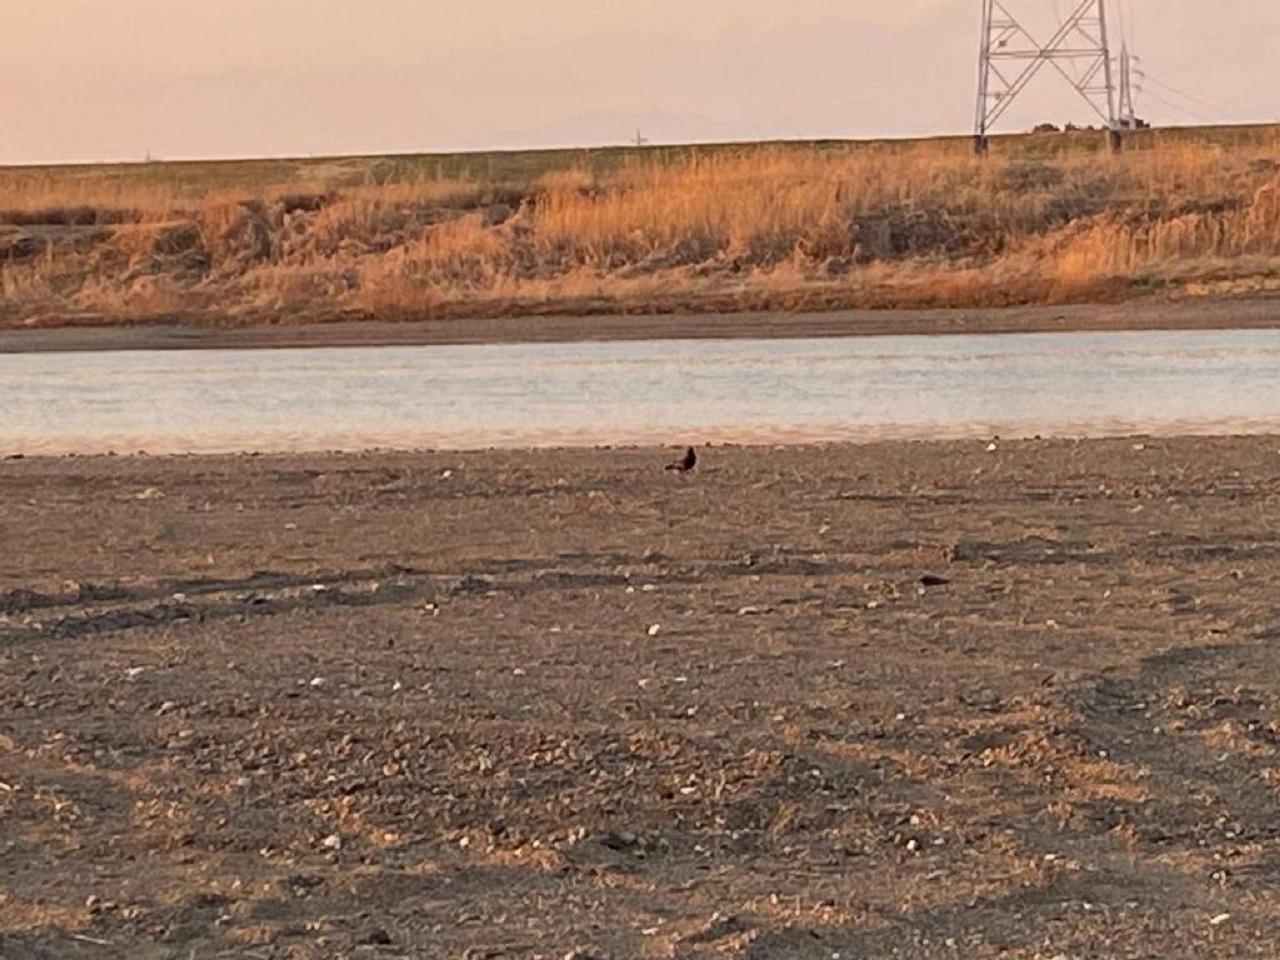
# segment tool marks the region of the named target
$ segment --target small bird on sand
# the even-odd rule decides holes
[[[693,471],[697,464],[697,456],[693,448],[689,447],[684,455],[681,459],[666,465],[665,470],[680,473],[687,473]]]

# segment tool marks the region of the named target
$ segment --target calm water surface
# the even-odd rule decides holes
[[[933,437],[1280,431],[1280,330],[1086,333],[738,341],[663,341],[520,345],[34,354],[0,355],[0,453],[185,452],[656,443],[753,442]]]

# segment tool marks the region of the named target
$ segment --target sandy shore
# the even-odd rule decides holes
[[[287,316],[273,326],[220,327],[161,323],[0,330],[0,353],[61,351],[422,345],[669,339],[819,337],[900,334],[994,333],[1084,330],[1164,330],[1280,327],[1280,297],[1260,296],[1242,298],[1202,298],[1171,301],[1150,299],[1117,304],[1024,307],[1010,309],[898,311],[853,310],[822,313],[757,313],[479,318],[415,322],[344,321],[321,324],[289,324]]]
[[[696,477],[662,472],[667,450],[408,455],[25,459],[0,465],[0,956],[8,958],[369,957],[800,958],[1269,957],[1275,952],[1280,854],[1280,655],[1274,585],[1280,570],[1280,438],[852,446],[707,450]]]

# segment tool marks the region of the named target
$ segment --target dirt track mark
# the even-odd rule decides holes
[[[361,607],[402,604],[434,598],[437,592],[432,582],[417,586],[369,580],[360,591],[329,587],[321,580],[306,579],[320,590],[308,587],[299,592],[287,594],[264,587],[269,578],[249,578],[257,587],[253,592],[225,601],[214,599],[204,602],[170,601],[138,606],[118,606],[98,612],[74,613],[48,620],[26,618],[20,626],[0,625],[0,641],[13,643],[41,639],[71,639],[102,633],[240,618],[279,615],[301,609],[320,609],[333,606]],[[227,592],[224,588],[213,589],[202,583],[194,593],[217,596]],[[361,586],[359,580],[343,577],[342,582],[352,586]]]

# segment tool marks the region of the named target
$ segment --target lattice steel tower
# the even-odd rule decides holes
[[[1046,43],[1040,44],[1009,9],[1020,5],[1018,0],[983,0],[982,40],[975,131],[975,150],[986,153],[989,131],[1041,70],[1048,64],[1072,86],[1106,125],[1112,149],[1119,149],[1120,135],[1112,61],[1109,49],[1105,0],[1071,0],[1073,8]]]

